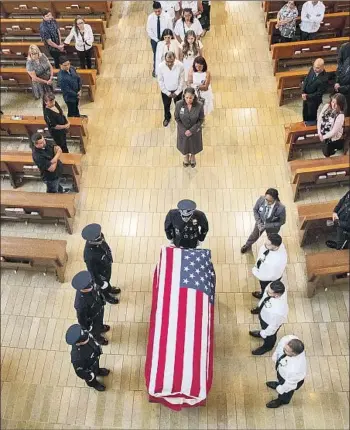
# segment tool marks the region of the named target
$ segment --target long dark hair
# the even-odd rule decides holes
[[[49,92],[48,93],[44,93],[42,100],[43,102],[43,110],[45,113],[46,106],[46,102],[49,101],[55,101],[55,95],[53,93]]]
[[[184,38],[183,53],[185,57],[188,53],[190,49],[190,45],[188,41],[188,36],[192,36],[194,37],[193,50],[194,56],[197,56],[199,51],[199,48],[196,33],[192,30],[188,30]]]
[[[193,23],[194,21],[194,14],[191,8],[187,8],[183,9],[182,17],[182,21],[185,22],[184,13],[187,12],[191,13],[191,15],[190,22]]]
[[[334,100],[335,100],[338,107],[339,107],[340,113],[344,113],[347,109],[347,102],[346,98],[343,94],[339,93],[337,93],[331,96],[329,105],[331,109],[331,101]]]
[[[74,26],[76,35],[79,35],[80,33],[80,32],[77,22],[79,20],[83,21],[85,25],[85,20],[79,15],[75,18],[74,22]]]
[[[174,35],[172,30],[170,29],[164,29],[163,34],[162,32],[161,39],[159,40],[164,41],[164,37],[167,36],[169,36],[170,35],[172,39],[174,39]]]
[[[207,63],[203,56],[199,56],[195,58],[193,64],[193,71],[196,72],[197,72],[197,70],[195,66],[197,64],[199,64],[203,66],[203,72],[206,72],[208,67],[207,68]]]

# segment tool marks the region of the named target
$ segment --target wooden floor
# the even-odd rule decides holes
[[[83,178],[73,236],[69,236],[62,226],[2,223],[3,233],[21,236],[67,239],[69,260],[65,284],[59,284],[50,276],[25,272],[3,271],[1,281],[1,403],[2,429],[74,429],[101,428],[140,429],[348,429],[349,361],[349,290],[345,287],[333,287],[320,291],[311,299],[306,298],[305,255],[298,243],[296,206],[293,202],[284,147],[284,124],[301,120],[299,102],[279,108],[260,1],[212,1],[212,30],[204,38],[205,53],[213,79],[212,84],[215,97],[215,111],[207,118],[204,133],[204,151],[198,158],[197,168],[184,170],[180,154],[176,150],[176,135],[174,122],[166,129],[162,127],[162,104],[156,80],[151,77],[151,47],[145,32],[146,15],[151,12],[151,1],[122,1],[114,5],[95,103],[84,102],[81,112],[89,114],[90,142],[83,163]],[[204,245],[212,250],[218,282],[216,308],[214,382],[206,407],[174,413],[161,406],[148,403],[144,379],[145,351],[150,311],[152,276],[161,245],[166,243],[163,228],[164,214],[182,198],[192,198],[208,216],[211,230]],[[293,333],[304,339],[308,361],[308,374],[305,385],[294,397],[291,404],[277,410],[267,410],[264,404],[275,396],[265,385],[265,381],[274,377],[274,368],[270,355],[254,358],[249,351],[259,343],[248,335],[248,330],[257,326],[257,318],[249,313],[255,302],[250,293],[258,286],[251,272],[255,257],[250,254],[242,256],[239,251],[253,225],[252,205],[268,187],[277,187],[287,208],[287,223],[281,231],[290,256],[284,283],[288,285],[290,311],[288,321],[279,332],[279,336]],[[123,289],[120,306],[106,307],[107,323],[111,324],[110,344],[103,349],[102,363],[113,371],[106,380],[107,392],[100,393],[88,388],[74,374],[64,336],[67,327],[76,321],[73,305],[74,293],[69,282],[77,271],[83,269],[81,228],[91,222],[101,223],[114,255],[113,282]],[[7,113],[40,113],[40,103],[33,101],[30,95],[9,94],[3,96],[2,108]],[[315,202],[340,198],[346,191],[343,187],[301,193],[301,202]],[[44,190],[43,184],[24,184],[23,190]],[[323,237],[318,245],[305,247],[306,253],[323,249]],[[302,153],[302,157],[321,157],[320,151]],[[3,188],[10,188],[9,182],[2,181]]]

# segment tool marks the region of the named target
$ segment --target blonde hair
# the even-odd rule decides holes
[[[37,45],[30,45],[28,51],[28,59],[32,59],[32,54],[38,54],[39,56],[39,58],[42,54],[40,50]]]

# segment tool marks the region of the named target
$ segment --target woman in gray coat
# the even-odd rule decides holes
[[[255,221],[255,226],[245,245],[242,246],[241,253],[244,253],[251,249],[251,247],[259,238],[264,231],[267,233],[278,233],[281,227],[286,221],[286,210],[284,205],[280,202],[278,190],[271,188],[266,191],[265,196],[261,196],[257,201],[253,209]]]
[[[184,156],[183,166],[187,168],[190,164],[193,169],[196,165],[196,160],[195,155],[203,150],[202,133],[202,125],[204,121],[204,111],[202,103],[199,102],[193,88],[189,87],[184,90],[183,99],[176,102],[175,115],[175,119],[177,123],[177,148]]]

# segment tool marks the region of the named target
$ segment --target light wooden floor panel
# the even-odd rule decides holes
[[[321,290],[311,299],[306,298],[305,254],[324,249],[324,235],[303,249],[299,248],[296,205],[293,201],[288,165],[284,149],[284,124],[300,120],[301,106],[298,100],[279,108],[260,2],[242,1],[214,1],[212,7],[212,29],[203,40],[205,55],[212,73],[216,110],[207,118],[204,130],[204,152],[198,156],[197,169],[183,169],[180,155],[176,149],[176,130],[173,121],[167,129],[162,128],[162,106],[157,81],[151,77],[151,48],[145,30],[147,14],[151,12],[151,1],[115,2],[94,103],[83,100],[82,112],[88,114],[90,139],[83,162],[83,172],[73,236],[69,236],[62,226],[2,222],[2,234],[67,240],[69,260],[65,284],[58,284],[52,276],[20,271],[3,271],[1,278],[1,428],[6,429],[141,429],[345,429],[349,427],[348,411],[349,393],[349,289],[345,286],[329,286],[327,291]],[[161,245],[166,243],[163,228],[164,216],[181,198],[191,198],[207,213],[211,230],[204,245],[212,250],[217,277],[214,382],[206,407],[175,413],[162,406],[148,403],[144,380],[144,367],[151,299],[152,276]],[[294,333],[304,339],[308,361],[308,374],[304,387],[295,395],[291,404],[277,410],[266,410],[265,403],[274,397],[264,382],[275,377],[271,354],[256,358],[249,353],[258,343],[248,335],[248,330],[257,327],[257,319],[250,314],[250,309],[256,302],[250,294],[258,286],[251,272],[256,253],[241,255],[240,248],[253,226],[252,205],[268,187],[277,187],[287,208],[287,223],[281,231],[290,257],[284,279],[289,291],[289,317],[278,336]],[[106,306],[106,322],[111,324],[110,344],[103,348],[102,362],[113,371],[105,380],[108,390],[97,394],[74,375],[64,335],[67,327],[75,322],[74,293],[69,282],[76,272],[83,269],[81,229],[89,222],[100,222],[112,248],[114,259],[112,280],[123,289],[120,306]],[[40,103],[33,101],[30,95],[3,94],[2,109],[11,114],[41,114]],[[300,202],[304,203],[338,199],[345,193],[345,188],[336,187],[302,192]],[[42,183],[24,183],[22,189],[28,191],[46,191]],[[296,154],[300,158],[317,158],[322,155],[319,149]],[[6,149],[26,150],[26,145],[7,144]],[[7,180],[1,180],[3,189],[12,189]]]

